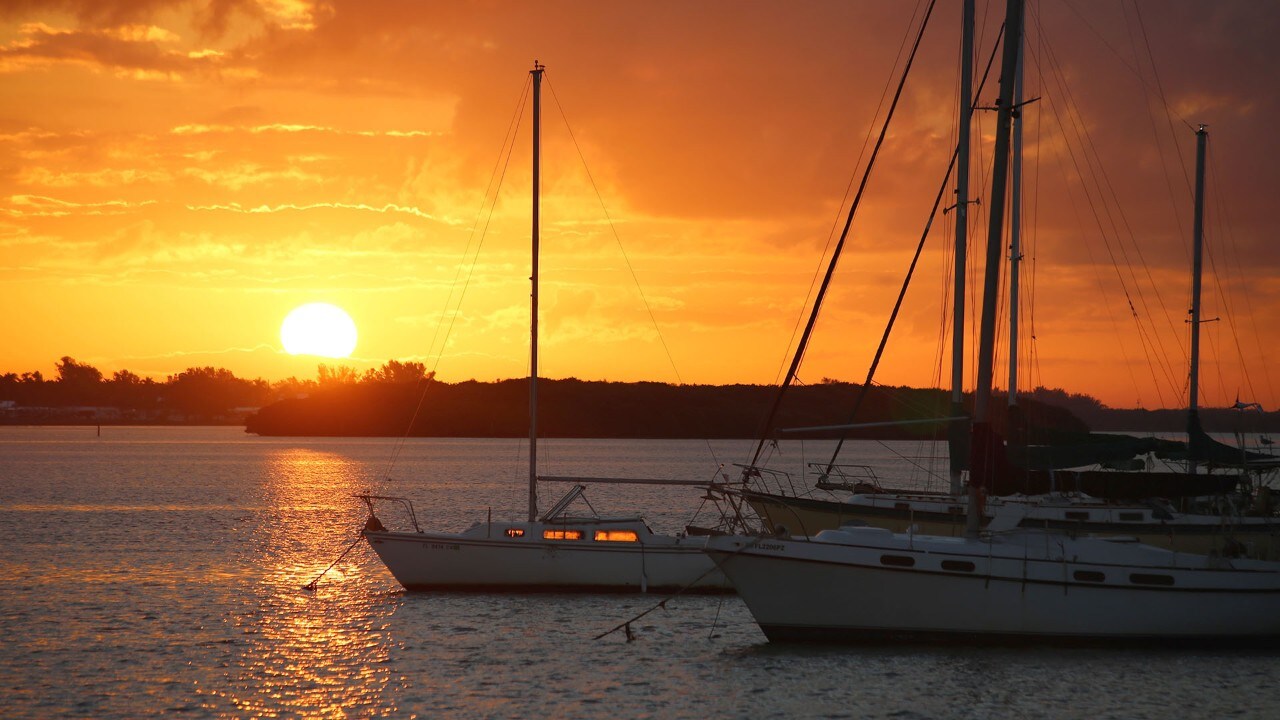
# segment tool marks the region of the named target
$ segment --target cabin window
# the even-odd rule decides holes
[[[1074,579],[1079,582],[1100,583],[1105,581],[1105,576],[1102,572],[1083,570],[1076,570],[1073,574]]]
[[[1141,521],[1144,519],[1142,512],[1119,512],[1119,519],[1122,521]]]
[[[631,530],[596,530],[594,533],[594,540],[598,542],[638,542],[638,536],[636,532]]]
[[[554,529],[543,530],[543,538],[550,540],[581,540],[584,533],[580,530]]]
[[[515,538],[524,536],[525,530],[521,528],[509,528],[505,530],[505,535],[509,537]]]
[[[1130,581],[1135,584],[1162,586],[1174,586],[1174,580],[1172,576],[1161,574],[1139,573],[1132,573],[1130,576]]]
[[[940,563],[943,570],[955,572],[973,572],[975,569],[975,564],[967,561],[951,560],[944,560]]]
[[[908,556],[888,555],[881,555],[880,562],[884,565],[896,567],[913,567],[915,562],[913,557]]]
[[[1090,519],[1090,514],[1086,511],[1067,511],[1065,514],[1065,518],[1069,520],[1082,520],[1086,521]]]

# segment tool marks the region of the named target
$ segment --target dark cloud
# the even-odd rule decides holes
[[[167,73],[181,73],[212,68],[222,64],[218,56],[191,56],[186,52],[166,48],[154,40],[123,37],[108,31],[60,31],[32,25],[26,29],[27,42],[0,49],[0,58],[46,61],[77,61],[112,68],[153,71]]]

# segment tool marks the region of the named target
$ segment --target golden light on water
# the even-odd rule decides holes
[[[233,694],[229,701],[249,716],[271,716],[276,708],[311,717],[389,716],[397,711],[386,690],[392,678],[385,664],[392,643],[384,627],[397,602],[376,591],[379,579],[368,576],[354,556],[363,549],[356,547],[342,563],[327,572],[313,591],[303,589],[358,537],[360,510],[350,498],[366,480],[361,465],[338,454],[303,448],[280,448],[265,464],[264,502],[276,520],[256,536],[251,560],[261,573],[253,596],[244,599],[243,611],[230,619],[242,633],[240,650],[228,671]]]

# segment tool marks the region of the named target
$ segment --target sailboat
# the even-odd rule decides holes
[[[422,530],[410,500],[369,494],[359,496],[368,506],[369,516],[362,534],[400,584],[408,590],[606,592],[672,592],[676,591],[729,592],[732,585],[703,552],[706,535],[666,535],[654,533],[641,517],[572,516],[568,511],[583,494],[586,486],[578,483],[546,513],[538,515],[537,429],[538,295],[541,80],[546,67],[536,62],[531,72],[533,105],[532,262],[528,515],[524,521],[482,521],[459,533]],[[375,513],[376,502],[396,502],[407,511],[413,531],[389,531]],[[707,486],[700,482],[640,480],[635,482]],[[609,481],[602,478],[554,478],[558,481]]]
[[[882,528],[849,526],[804,538],[732,535],[710,539],[707,551],[730,579],[769,640],[831,641],[940,640],[986,643],[1050,642],[1212,644],[1280,643],[1280,562],[1178,553],[1120,537],[1082,537],[1055,531],[991,525],[980,533],[980,499],[1004,462],[1002,439],[991,428],[992,372],[1001,237],[1010,137],[1012,94],[1023,8],[1022,0],[1008,0],[997,119],[971,445],[969,495],[964,536],[956,537],[893,532]],[[1198,132],[1198,172],[1202,178],[1204,130]],[[973,0],[965,0],[966,26],[971,27]]]
[[[1182,552],[1240,555],[1260,559],[1280,559],[1280,519],[1268,514],[1246,514],[1251,504],[1224,505],[1212,513],[1183,511],[1179,499],[1234,494],[1244,474],[1274,474],[1280,467],[1280,457],[1227,447],[1205,435],[1196,417],[1197,361],[1193,350],[1187,443],[1122,435],[1078,434],[1052,445],[1031,445],[1024,434],[1010,432],[1008,471],[992,479],[979,523],[984,526],[1000,515],[1020,527],[1064,530],[1079,533],[1136,537],[1142,542]],[[964,423],[951,422],[949,439],[952,479],[950,492],[885,489],[857,465],[809,463],[818,479],[814,490],[844,494],[790,493],[765,487],[763,483],[746,483],[732,490],[777,534],[809,536],[848,524],[867,524],[900,532],[955,535],[964,532],[967,500],[962,496],[961,474],[966,465]],[[972,112],[969,87],[971,51],[965,50],[957,148],[955,282],[953,312],[952,421],[964,415],[961,392],[965,302],[964,291],[968,193],[969,120]],[[1010,348],[1016,347],[1021,177],[1021,114],[1013,119],[1009,319]],[[1145,469],[1144,454],[1191,464],[1198,462],[1225,471],[1219,473],[1155,472]],[[1017,403],[1017,355],[1009,351],[1010,430],[1026,426]],[[1019,45],[1012,106],[1022,107],[1023,48]],[[1100,467],[1143,466],[1143,470],[1078,469],[1092,464]],[[1198,284],[1199,266],[1192,271]]]

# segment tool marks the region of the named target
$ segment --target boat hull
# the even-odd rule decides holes
[[[703,552],[706,538],[653,536],[650,542],[596,544],[588,538],[577,541],[544,541],[535,527],[523,538],[511,539],[497,532],[476,538],[473,533],[424,533],[364,531],[364,536],[399,583],[410,591],[537,592],[732,592],[732,585]]]
[[[735,537],[711,538],[707,551],[732,582],[770,641],[813,641],[828,642],[944,641],[1010,644],[1033,642],[1089,643],[1273,645],[1280,639],[1280,564],[1185,556],[1133,543],[1111,548],[1109,541],[1036,533],[1011,542],[943,538],[839,531],[819,535],[837,542]]]
[[[1263,560],[1280,560],[1280,522],[1276,518],[1244,517],[1229,519],[1214,518],[1212,522],[1187,522],[1184,517],[1166,521],[1152,518],[1150,508],[1140,509],[1144,519],[1136,522],[1111,519],[1122,517],[1128,507],[1096,505],[1086,510],[1072,505],[1051,515],[1050,511],[1033,511],[1016,522],[1021,528],[1054,530],[1082,535],[1119,535],[1134,538],[1143,543],[1179,552],[1198,554],[1240,555]],[[965,500],[954,500],[942,495],[920,501],[898,502],[889,494],[880,499],[866,495],[863,502],[844,502],[792,497],[744,490],[743,497],[769,528],[782,535],[809,536],[851,524],[865,524],[900,533],[912,531],[919,535],[962,536],[965,530]],[[1091,514],[1092,520],[1067,519],[1070,512]]]

